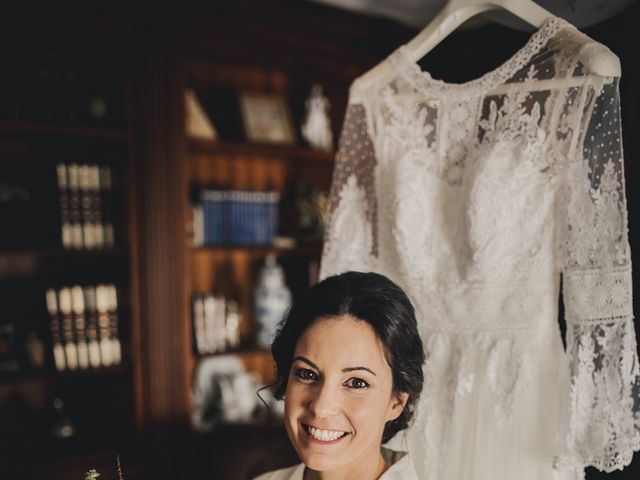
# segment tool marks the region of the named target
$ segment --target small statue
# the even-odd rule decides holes
[[[333,137],[328,112],[330,108],[330,104],[327,98],[323,94],[323,87],[319,84],[313,84],[312,91],[310,96],[306,102],[306,115],[302,127],[302,135],[304,139],[308,141],[312,148],[327,150],[333,150]]]

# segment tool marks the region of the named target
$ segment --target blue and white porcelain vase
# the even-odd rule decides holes
[[[281,266],[277,263],[274,254],[268,254],[259,275],[259,280],[254,295],[254,307],[255,319],[257,330],[256,341],[259,348],[270,348],[277,326],[287,311],[291,304],[291,293],[285,283],[284,273]]]

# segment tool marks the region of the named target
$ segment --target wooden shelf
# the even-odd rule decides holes
[[[124,364],[115,366],[96,368],[59,371],[43,371],[21,372],[7,372],[0,374],[0,385],[7,384],[23,383],[33,381],[49,381],[59,379],[72,379],[91,378],[98,375],[103,376],[128,374],[132,371],[128,365]]]
[[[84,250],[51,249],[50,249],[40,249],[0,250],[0,257],[7,256],[20,256],[43,257],[87,257],[91,256],[104,257],[109,257],[122,255],[126,253],[121,249],[106,249]]]
[[[282,145],[262,143],[243,143],[221,142],[204,139],[188,138],[188,144],[189,152],[193,154],[231,155],[244,156],[258,156],[278,158],[292,159],[304,161],[311,161],[332,165],[335,158],[335,151],[324,151],[292,145]]]
[[[0,120],[0,132],[5,133],[25,133],[43,135],[61,135],[83,137],[108,140],[123,141],[127,139],[127,134],[126,130],[97,127],[73,126],[49,124],[40,122],[4,120]]]
[[[227,350],[219,352],[206,354],[194,354],[197,361],[199,361],[207,358],[228,355],[234,355],[252,357],[260,357],[271,356],[271,351],[267,349],[255,347],[253,348],[248,347],[235,350]]]
[[[322,245],[301,245],[292,248],[269,246],[212,246],[196,247],[192,248],[192,253],[198,255],[203,254],[205,255],[209,253],[214,254],[228,253],[229,255],[236,254],[259,255],[263,256],[272,253],[279,256],[285,255],[316,256],[320,256],[322,249]]]

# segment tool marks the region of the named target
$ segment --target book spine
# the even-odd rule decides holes
[[[239,220],[238,211],[237,191],[228,191],[228,206],[229,232],[229,242],[231,245],[235,245],[239,244],[238,233],[238,224]]]
[[[269,216],[270,220],[269,225],[270,228],[269,243],[273,244],[278,234],[279,212],[279,204],[280,196],[279,192],[271,192],[270,196],[269,209]]]
[[[78,179],[80,206],[81,221],[83,236],[83,247],[86,249],[94,249],[96,245],[94,230],[94,223],[92,207],[92,201],[90,187],[89,165],[85,164],[81,164],[78,168]]]
[[[215,339],[216,331],[215,317],[216,303],[213,294],[207,293],[204,297],[204,309],[205,353],[216,353],[216,343]]]
[[[46,302],[47,308],[50,318],[50,330],[51,334],[53,355],[55,367],[57,371],[63,371],[67,369],[66,364],[65,353],[62,341],[62,334],[61,323],[59,314],[57,294],[55,289],[51,288],[46,291]]]
[[[111,197],[112,193],[112,172],[110,166],[101,166],[99,177],[101,203],[103,215],[104,244],[106,248],[113,248],[115,245],[115,239],[112,212],[112,201]]]
[[[71,296],[73,317],[73,321],[78,361],[78,365],[80,369],[87,369],[90,365],[86,331],[85,307],[82,287],[78,285],[71,288]]]
[[[103,366],[107,367],[113,365],[112,344],[110,334],[110,327],[109,308],[110,304],[109,299],[109,293],[106,285],[101,284],[96,286],[96,302],[98,313],[98,330],[99,336],[100,354]]]
[[[206,348],[206,339],[204,301],[203,295],[197,293],[194,294],[192,299],[193,315],[193,320],[194,336],[196,344],[196,350],[198,354],[203,354],[207,353]]]
[[[220,207],[221,229],[221,243],[224,244],[229,245],[233,243],[232,239],[231,222],[231,214],[230,210],[231,202],[231,193],[228,191],[222,191],[220,199]]]
[[[71,244],[73,249],[82,249],[84,244],[81,220],[80,204],[79,179],[78,164],[69,164],[67,167],[67,181],[69,196],[69,206],[71,230]]]
[[[69,194],[67,177],[67,166],[63,163],[59,163],[56,168],[57,174],[57,181],[59,196],[60,219],[61,229],[61,240],[63,248],[67,249],[71,249],[73,245],[72,229],[70,217],[70,213]]]
[[[224,222],[224,192],[218,190],[214,190],[212,199],[213,203],[212,212],[213,217],[212,220],[212,229],[214,244],[221,245],[225,243]]]
[[[268,245],[270,242],[270,232],[269,203],[270,196],[268,192],[263,192],[261,195],[260,201],[258,205],[258,212],[256,222],[258,229],[258,240],[261,245]]]
[[[192,222],[192,247],[200,247],[205,245],[204,224],[205,226],[204,215],[204,209],[202,204],[195,204],[191,206]]]
[[[72,301],[70,288],[64,287],[58,291],[58,303],[61,316],[61,322],[62,338],[64,347],[66,366],[69,370],[76,370],[78,367],[78,354],[77,347],[74,336],[74,328],[72,310]]]
[[[86,286],[84,289],[84,295],[86,315],[86,332],[88,348],[89,360],[90,366],[93,368],[99,368],[102,364],[100,350],[98,324],[98,315],[96,301],[96,290],[95,286]]]
[[[225,350],[226,344],[225,318],[226,316],[225,297],[220,294],[214,295],[215,303],[215,318],[214,316],[215,328],[214,339],[216,351],[221,352]]]
[[[247,225],[249,233],[251,245],[261,245],[260,234],[260,224],[259,226],[260,218],[260,199],[261,197],[260,192],[250,192],[248,204],[249,210]]]
[[[122,363],[122,351],[119,326],[118,304],[117,287],[113,284],[108,284],[107,288],[109,304],[109,331],[111,346],[111,353],[113,361],[113,364],[118,365]]]
[[[101,249],[105,248],[105,235],[102,214],[100,191],[100,169],[98,165],[89,165],[89,189],[90,207],[92,222],[92,227],[96,248]]]

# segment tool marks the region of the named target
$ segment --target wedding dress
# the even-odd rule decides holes
[[[352,84],[330,194],[330,212],[321,266],[321,278],[349,270],[381,272],[399,284],[412,299],[428,359],[424,365],[425,385],[411,427],[387,442],[386,447],[407,450],[421,480],[531,480],[584,478],[584,467],[592,465],[607,472],[625,467],[640,447],[640,377],[633,321],[630,251],[628,242],[618,78],[593,75],[577,60],[582,49],[592,48],[596,42],[559,17],[551,17],[506,63],[478,78],[458,85],[438,80],[408,59],[401,46],[388,58],[393,72],[372,84]],[[565,351],[558,322],[560,290],[563,297],[567,328]]]

